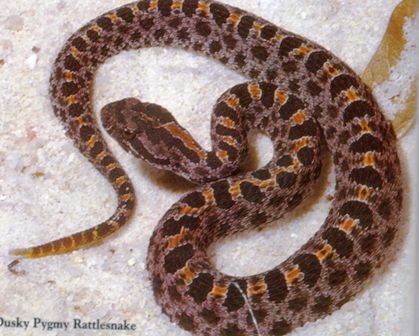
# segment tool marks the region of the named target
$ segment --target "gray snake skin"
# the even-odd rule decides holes
[[[313,42],[285,30],[242,10],[210,0],[150,0],[131,3],[106,13],[87,24],[70,37],[57,57],[51,77],[51,95],[55,114],[64,123],[68,135],[83,154],[112,184],[118,195],[118,206],[113,216],[95,227],[39,246],[15,250],[15,254],[33,258],[70,251],[104,239],[128,222],[134,210],[135,196],[131,181],[104,141],[91,107],[91,89],[96,67],[122,50],[158,46],[174,46],[204,54],[247,76],[250,81],[231,88],[218,99],[212,115],[211,133],[213,144],[212,151],[205,151],[164,107],[130,98],[104,106],[101,116],[105,129],[127,150],[158,168],[170,170],[200,185],[171,207],[160,221],[151,238],[147,262],[156,300],[174,323],[196,335],[218,336],[261,335],[284,335],[307,322],[322,318],[339,308],[361,290],[367,279],[391,256],[398,231],[402,201],[401,173],[392,126],[383,116],[369,89],[348,66],[331,53]],[[218,271],[211,265],[206,251],[215,240],[245,230],[257,228],[280,217],[297,206],[309,193],[320,172],[319,149],[323,138],[332,155],[336,173],[336,193],[325,222],[309,241],[275,268],[260,274],[244,277],[232,277]],[[246,133],[255,127],[271,137],[274,149],[272,160],[262,168],[244,174],[239,168],[247,154]]]

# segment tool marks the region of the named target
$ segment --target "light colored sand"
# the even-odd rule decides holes
[[[7,319],[21,318],[32,321],[35,316],[50,321],[71,321],[75,318],[86,320],[121,321],[125,319],[137,326],[137,335],[189,335],[169,322],[154,301],[144,264],[149,238],[160,217],[187,189],[170,175],[156,171],[132,158],[111,141],[111,146],[132,178],[138,193],[137,213],[129,226],[100,246],[66,255],[21,262],[16,269],[26,272],[19,277],[7,271],[7,265],[14,259],[8,255],[8,249],[40,243],[89,227],[108,217],[115,207],[115,196],[110,186],[75,149],[52,112],[48,97],[48,80],[53,60],[67,37],[84,23],[107,10],[127,2],[120,0],[52,0],[40,2],[17,0],[2,3],[0,20],[0,69],[0,317]],[[94,105],[97,111],[106,103],[129,96],[135,96],[145,101],[155,102],[167,107],[204,146],[209,147],[209,118],[212,105],[224,90],[244,80],[241,76],[208,59],[179,50],[152,49],[124,53],[108,61],[98,72],[95,86]],[[239,6],[312,39],[330,49],[361,73],[373,54],[385,29],[388,18],[397,0],[364,0],[354,7],[350,1],[321,0],[279,1],[228,0],[230,4]],[[411,233],[412,208],[407,194],[406,235],[396,259],[362,294],[329,317],[294,331],[293,336],[329,335],[364,336],[408,336],[413,280],[414,237]],[[250,274],[268,269],[283,260],[309,238],[324,220],[330,203],[325,197],[333,193],[333,174],[328,170],[318,196],[295,216],[259,233],[248,233],[217,245],[213,259],[218,268],[232,274]],[[416,164],[416,126],[400,142],[400,153],[407,183],[412,186]],[[43,329],[11,330],[0,328],[0,335],[44,335]],[[269,142],[258,137],[260,161],[269,161]],[[54,330],[47,335],[88,335],[86,332]],[[390,115],[389,97],[380,94],[380,102]],[[402,73],[395,82],[396,86],[405,87],[407,75]]]

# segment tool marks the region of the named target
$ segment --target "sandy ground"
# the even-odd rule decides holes
[[[137,212],[130,225],[100,246],[65,255],[21,262],[16,266],[19,276],[8,271],[7,266],[14,259],[8,255],[8,249],[41,243],[91,226],[107,218],[115,208],[116,198],[110,186],[79,153],[65,135],[62,127],[53,114],[48,97],[48,80],[52,64],[58,51],[69,35],[84,23],[105,11],[128,2],[120,0],[52,0],[37,2],[24,0],[8,1],[1,0],[0,31],[0,335],[45,335],[41,322],[34,328],[34,321],[72,322],[77,318],[86,321],[120,322],[124,320],[136,325],[136,332],[119,332],[118,335],[189,335],[168,321],[154,301],[145,266],[148,241],[154,227],[169,206],[191,188],[171,175],[157,171],[131,157],[109,139],[112,148],[132,178],[138,193]],[[228,88],[244,80],[241,76],[206,58],[179,50],[167,49],[151,49],[123,53],[109,60],[98,72],[94,92],[94,104],[97,112],[106,103],[129,96],[135,96],[145,101],[158,103],[169,109],[204,146],[209,147],[209,121],[211,108],[218,96]],[[368,288],[330,317],[307,325],[289,334],[293,336],[329,335],[364,336],[409,336],[413,292],[414,260],[413,207],[410,200],[416,166],[416,145],[417,125],[401,139],[399,145],[406,183],[405,228],[399,251],[390,265],[372,281]],[[338,0],[303,0],[297,1],[275,0],[225,0],[230,4],[249,10],[286,28],[308,37],[330,49],[361,74],[378,45],[397,0],[364,0],[354,7],[353,2]],[[286,258],[315,232],[326,216],[334,186],[333,168],[324,171],[318,193],[299,211],[261,232],[246,233],[217,245],[212,252],[215,265],[221,270],[231,274],[244,275],[267,270]],[[254,151],[260,165],[270,159],[270,143],[262,137],[252,137],[256,144]],[[376,93],[388,117],[392,118],[394,107],[390,104],[389,90],[378,88]],[[89,335],[93,331],[54,328],[46,335]],[[30,321],[29,329],[5,328],[5,320],[17,319]],[[393,85],[405,88],[409,74],[401,73],[395,77]],[[95,335],[107,335],[111,333],[95,331]],[[407,58],[406,64],[412,64],[412,58]]]

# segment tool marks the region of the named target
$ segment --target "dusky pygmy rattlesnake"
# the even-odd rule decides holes
[[[51,95],[55,113],[64,123],[68,134],[80,150],[112,184],[118,195],[118,208],[112,217],[95,227],[43,245],[12,251],[19,256],[36,257],[65,252],[102,240],[126,224],[133,212],[135,198],[132,183],[104,142],[91,107],[91,88],[95,69],[108,58],[125,49],[155,46],[176,46],[208,55],[254,80],[228,90],[217,102],[212,119],[213,150],[206,153],[164,108],[129,98],[106,106],[102,111],[104,126],[126,149],[157,167],[170,170],[194,182],[205,183],[173,205],[160,221],[150,240],[148,266],[156,299],[170,319],[196,335],[284,335],[294,328],[329,314],[350,299],[388,256],[399,226],[402,201],[401,174],[392,127],[384,118],[369,90],[348,66],[320,46],[239,9],[208,0],[151,0],[132,3],[111,11],[90,22],[70,37],[57,58],[51,78]],[[318,232],[296,252],[274,269],[250,277],[232,277],[214,270],[205,251],[216,239],[275,220],[301,202],[320,173],[319,148],[320,132],[333,156],[336,172],[336,193],[328,216]],[[252,127],[269,134],[275,151],[271,162],[256,171],[226,177],[236,172],[246,156],[246,133]]]

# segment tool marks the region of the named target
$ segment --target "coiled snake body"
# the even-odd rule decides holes
[[[102,111],[102,120],[105,127],[124,148],[157,167],[169,170],[202,185],[173,205],[160,221],[150,240],[148,266],[156,299],[170,319],[196,335],[284,335],[294,328],[329,314],[349,300],[389,255],[399,226],[402,195],[400,169],[392,127],[384,118],[369,90],[352,70],[332,54],[316,44],[244,11],[210,0],[148,0],[129,4],[109,12],[92,21],[71,36],[57,57],[51,79],[51,95],[55,113],[64,123],[68,134],[80,150],[113,185],[118,195],[118,206],[114,215],[106,221],[90,229],[40,246],[12,251],[20,256],[35,257],[70,251],[107,237],[126,223],[133,212],[135,198],[132,184],[104,141],[91,108],[91,88],[95,69],[109,57],[125,49],[159,46],[176,46],[207,55],[248,76],[252,81],[234,87],[220,97],[213,111],[211,131],[213,146],[211,151],[204,151],[164,108],[130,98],[107,105]],[[254,276],[234,277],[223,274],[211,266],[206,250],[216,239],[275,220],[301,202],[320,173],[319,149],[320,133],[324,138],[336,168],[336,192],[329,214],[318,232],[296,252],[275,268]],[[236,174],[246,155],[246,133],[251,128],[262,130],[272,139],[274,150],[272,161],[256,171]]]

